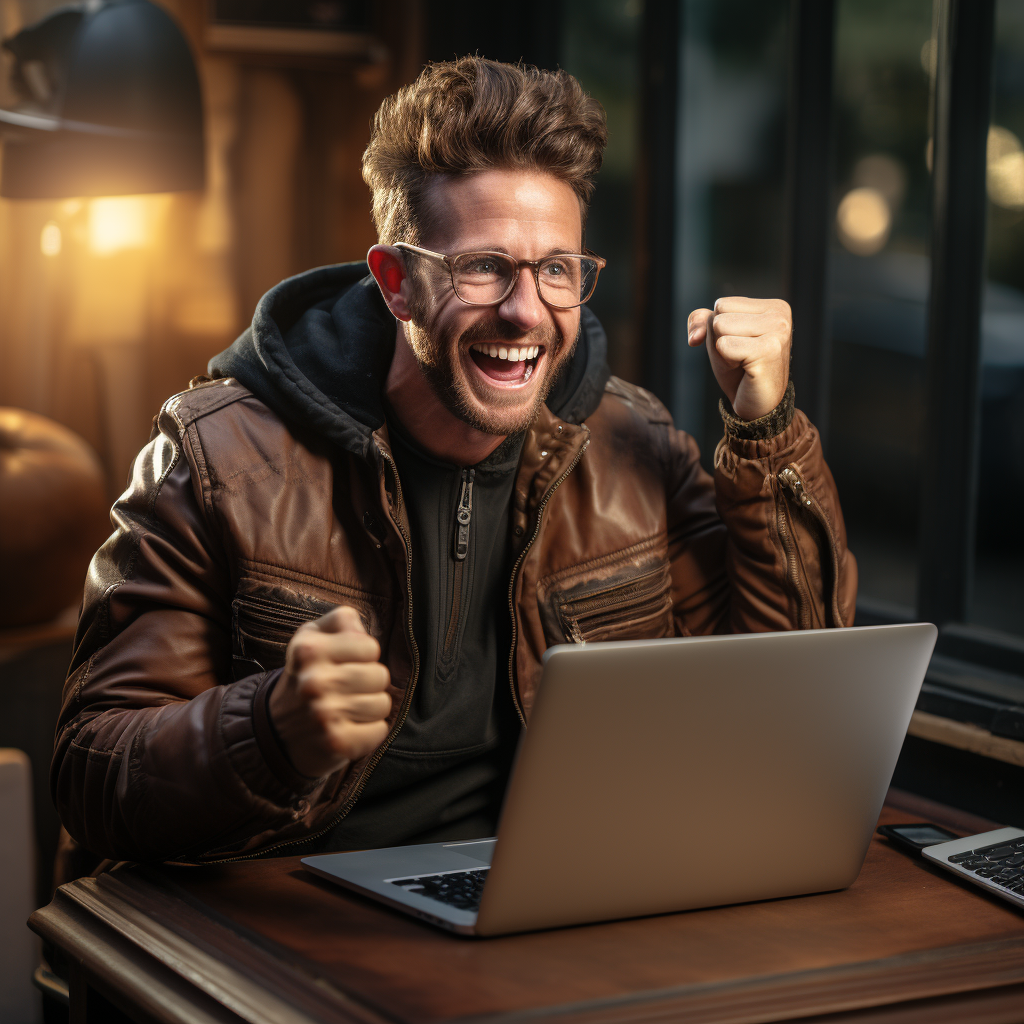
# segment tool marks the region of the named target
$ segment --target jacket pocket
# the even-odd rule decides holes
[[[287,645],[297,629],[304,624],[322,617],[340,604],[352,606],[356,609],[367,632],[382,643],[388,620],[386,598],[366,592],[324,583],[320,588],[316,580],[308,577],[301,581],[283,577],[272,577],[267,572],[248,568],[239,580],[232,604],[232,646],[234,679],[284,666]],[[305,587],[320,589],[319,597],[310,592]]]
[[[267,671],[284,666],[287,645],[297,629],[306,622],[314,621],[332,609],[334,605],[304,597],[301,604],[293,604],[267,597],[249,594],[236,596],[232,604],[233,657],[235,678],[241,678],[256,671]]]
[[[581,643],[591,641],[659,638],[673,635],[671,581],[668,563],[659,562],[632,573],[585,583],[551,595],[551,601],[565,641]]]

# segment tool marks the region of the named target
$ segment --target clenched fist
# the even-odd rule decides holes
[[[389,729],[386,721],[392,702],[387,690],[391,679],[387,668],[379,662],[380,648],[376,640],[367,634],[354,607],[339,607],[319,619],[299,627],[287,647],[285,668],[267,702],[271,718],[293,766],[302,774],[318,779],[372,752],[387,736]]]
[[[792,336],[792,313],[788,303],[779,299],[757,299],[734,296],[717,299],[714,310],[698,308],[689,315],[687,325],[689,346],[694,347],[706,342],[711,365],[717,381],[731,403],[736,416],[745,420],[754,420],[771,412],[783,398],[787,387]]]

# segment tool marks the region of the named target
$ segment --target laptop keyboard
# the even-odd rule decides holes
[[[407,891],[430,898],[463,910],[474,912],[478,910],[484,884],[489,871],[488,867],[461,870],[411,877],[388,879],[389,882]]]
[[[1017,895],[1024,895],[1024,838],[1019,838],[954,855],[947,858],[949,863],[958,865],[962,869],[968,871]]]

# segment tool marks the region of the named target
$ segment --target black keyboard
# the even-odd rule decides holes
[[[489,871],[488,867],[482,868],[466,869],[412,877],[389,879],[389,882],[407,891],[430,898],[463,910],[474,912],[478,910],[484,884]]]
[[[971,872],[978,877],[1018,895],[1024,895],[1024,836],[947,857],[949,863],[957,865],[961,870]]]

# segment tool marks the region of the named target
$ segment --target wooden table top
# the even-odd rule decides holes
[[[118,867],[109,874],[64,886],[50,906],[34,914],[31,925],[110,988],[131,989],[145,999],[146,986],[131,979],[150,970],[149,991],[165,986],[183,1006],[198,992],[207,1008],[183,1017],[174,1007],[142,1016],[162,1020],[330,1021],[417,1024],[454,1021],[637,1021],[673,1019],[724,1022],[812,1019],[898,1021],[1024,1021],[1024,914],[926,863],[902,854],[876,835],[858,880],[845,891],[484,940],[455,936],[342,890],[305,872],[296,857],[197,867]],[[992,824],[892,792],[880,823],[931,820],[965,834],[984,830]]]

